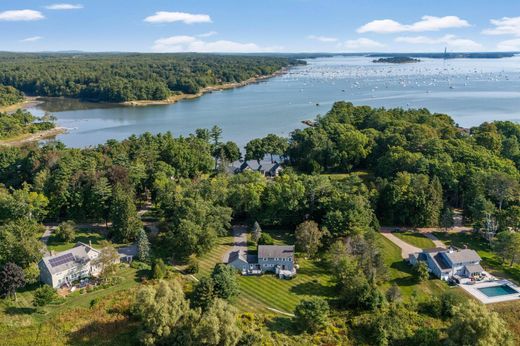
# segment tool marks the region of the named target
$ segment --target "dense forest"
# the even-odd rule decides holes
[[[23,101],[23,94],[15,88],[10,86],[5,86],[0,84],[0,107],[7,106],[9,106],[20,102]]]
[[[422,109],[412,110],[358,107],[338,101],[326,115],[317,118],[315,126],[296,130],[287,138],[273,135],[251,140],[246,146],[246,160],[282,159],[286,167],[280,176],[270,180],[258,172],[229,174],[225,168],[242,156],[236,143],[223,141],[220,128],[202,129],[187,137],[147,133],[120,141],[113,140],[93,148],[73,149],[56,142],[19,148],[0,148],[0,259],[4,277],[22,272],[28,285],[37,281],[36,263],[41,257],[42,246],[38,238],[43,222],[58,222],[60,234],[70,221],[109,224],[107,238],[116,243],[136,242],[147,251],[135,265],[152,270],[131,293],[102,303],[93,299],[83,313],[94,311],[120,318],[114,325],[89,327],[81,337],[103,337],[103,327],[110,331],[106,338],[126,337],[147,345],[256,345],[268,344],[425,345],[514,345],[513,336],[497,313],[446,291],[427,290],[421,297],[409,288],[427,286],[428,274],[419,270],[406,282],[396,280],[388,286],[389,277],[404,263],[387,264],[388,251],[377,234],[381,225],[452,226],[452,208],[463,208],[467,222],[483,229],[489,219],[493,219],[500,233],[520,228],[519,170],[520,160],[520,126],[509,122],[485,123],[469,130],[458,127],[449,116]],[[187,277],[168,272],[167,264],[186,265],[191,274],[204,262],[198,260],[221,245],[218,239],[227,239],[232,223],[253,225],[255,221],[265,228],[289,229],[296,242],[301,266],[313,260],[314,269],[302,268],[299,276],[311,272],[314,280],[297,289],[308,295],[327,293],[298,302],[292,318],[266,318],[262,314],[240,313],[232,306],[239,295],[238,276],[229,267],[217,264],[208,275],[188,284]],[[161,221],[156,233],[145,231],[137,210],[151,203],[154,217]],[[332,285],[323,289],[318,278],[329,277]],[[267,231],[261,242],[272,243]],[[28,325],[18,332],[33,333]],[[47,323],[37,328],[51,328]]]
[[[27,94],[36,96],[69,97],[95,101],[120,102],[136,100],[163,100],[175,93],[196,94],[203,88],[208,86],[239,82],[256,77],[269,75],[291,65],[304,63],[295,59],[281,57],[216,55],[208,54],[90,54],[83,53],[73,54],[45,54],[41,53],[29,54],[3,53],[0,56],[0,84],[11,86]]]

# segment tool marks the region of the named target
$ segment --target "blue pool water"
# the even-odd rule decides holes
[[[489,297],[494,297],[498,296],[514,294],[519,293],[519,292],[512,288],[508,285],[499,285],[501,286],[496,286],[481,288],[477,289]]]

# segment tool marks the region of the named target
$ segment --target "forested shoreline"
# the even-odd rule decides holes
[[[10,86],[30,96],[69,97],[92,101],[119,102],[142,100],[164,100],[176,94],[196,94],[206,87],[243,82],[252,78],[268,76],[284,68],[305,62],[296,59],[280,57],[237,55],[191,54],[139,54],[135,53],[103,54],[71,53],[67,54],[23,53],[0,53],[0,85]]]
[[[485,231],[492,219],[499,235],[520,229],[519,169],[520,165],[520,125],[509,122],[484,123],[467,131],[458,127],[447,114],[433,114],[425,109],[383,109],[337,102],[326,115],[317,117],[315,126],[294,130],[288,138],[272,134],[248,142],[244,159],[261,161],[280,158],[285,167],[280,176],[270,179],[256,171],[232,174],[226,168],[241,157],[240,150],[217,126],[175,138],[171,133],[145,134],[84,149],[67,148],[59,142],[21,147],[0,148],[0,267],[5,271],[25,274],[25,285],[36,285],[35,267],[42,250],[42,223],[59,223],[59,237],[65,237],[70,222],[106,225],[103,239],[119,244],[137,243],[140,249],[145,244],[146,254],[134,262],[140,280],[114,299],[101,301],[93,299],[81,313],[100,312],[104,317],[114,313],[119,320],[106,336],[102,326],[85,324],[81,336],[93,342],[105,337],[117,344],[118,336],[148,345],[174,344],[187,345],[253,345],[266,344],[465,345],[482,341],[511,346],[518,337],[511,332],[515,322],[506,322],[496,313],[451,291],[441,280],[429,280],[429,273],[404,266],[399,252],[396,260],[391,259],[393,248],[380,238],[380,225],[451,228],[454,208],[462,208],[467,223]],[[256,222],[264,228],[263,242],[273,243],[269,229],[283,229],[297,246],[297,262],[303,266],[298,275],[308,275],[314,279],[295,287],[289,292],[299,297],[292,318],[238,311],[243,281],[231,268],[218,263],[223,259],[217,251],[216,265],[200,275],[199,267],[206,266],[207,255],[229,245],[232,224],[252,224]],[[148,215],[158,222],[154,228],[143,231],[143,220],[138,211],[149,205]],[[35,326],[28,323],[19,333],[33,334]],[[59,334],[77,336],[76,331]],[[56,328],[45,321],[44,328]],[[518,261],[513,256],[511,266]]]

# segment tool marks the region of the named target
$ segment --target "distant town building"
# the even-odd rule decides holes
[[[242,173],[246,171],[256,171],[267,177],[275,177],[279,175],[283,168],[278,162],[260,162],[260,164],[256,161],[251,160],[251,161],[236,162],[229,166],[228,171],[234,174]]]

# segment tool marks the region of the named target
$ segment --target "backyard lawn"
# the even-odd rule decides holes
[[[430,248],[434,248],[435,244],[431,240],[420,233],[412,231],[393,231],[392,234],[411,245],[424,249]]]
[[[331,278],[320,266],[313,261],[297,257],[296,261],[300,268],[295,278],[288,280],[281,280],[270,274],[259,276],[239,276],[240,293],[233,303],[243,312],[264,312],[273,313],[268,308],[279,310],[288,313],[292,313],[296,305],[302,298],[312,296],[333,296],[333,290]],[[195,276],[198,278],[209,275],[216,264],[222,262],[222,257],[233,245],[233,237],[222,237],[212,251],[199,258],[199,273]],[[268,233],[273,237],[275,244],[292,244],[292,233],[285,230],[273,229],[268,231],[264,228],[264,232]],[[251,245],[251,249],[256,248]]]
[[[104,240],[106,239],[98,232],[94,230],[86,229],[77,229],[75,239],[70,242],[64,242],[60,240],[53,234],[49,237],[47,245],[48,250],[58,252],[67,250],[73,248],[77,242],[82,242],[88,245],[90,241],[95,249],[103,239]]]

